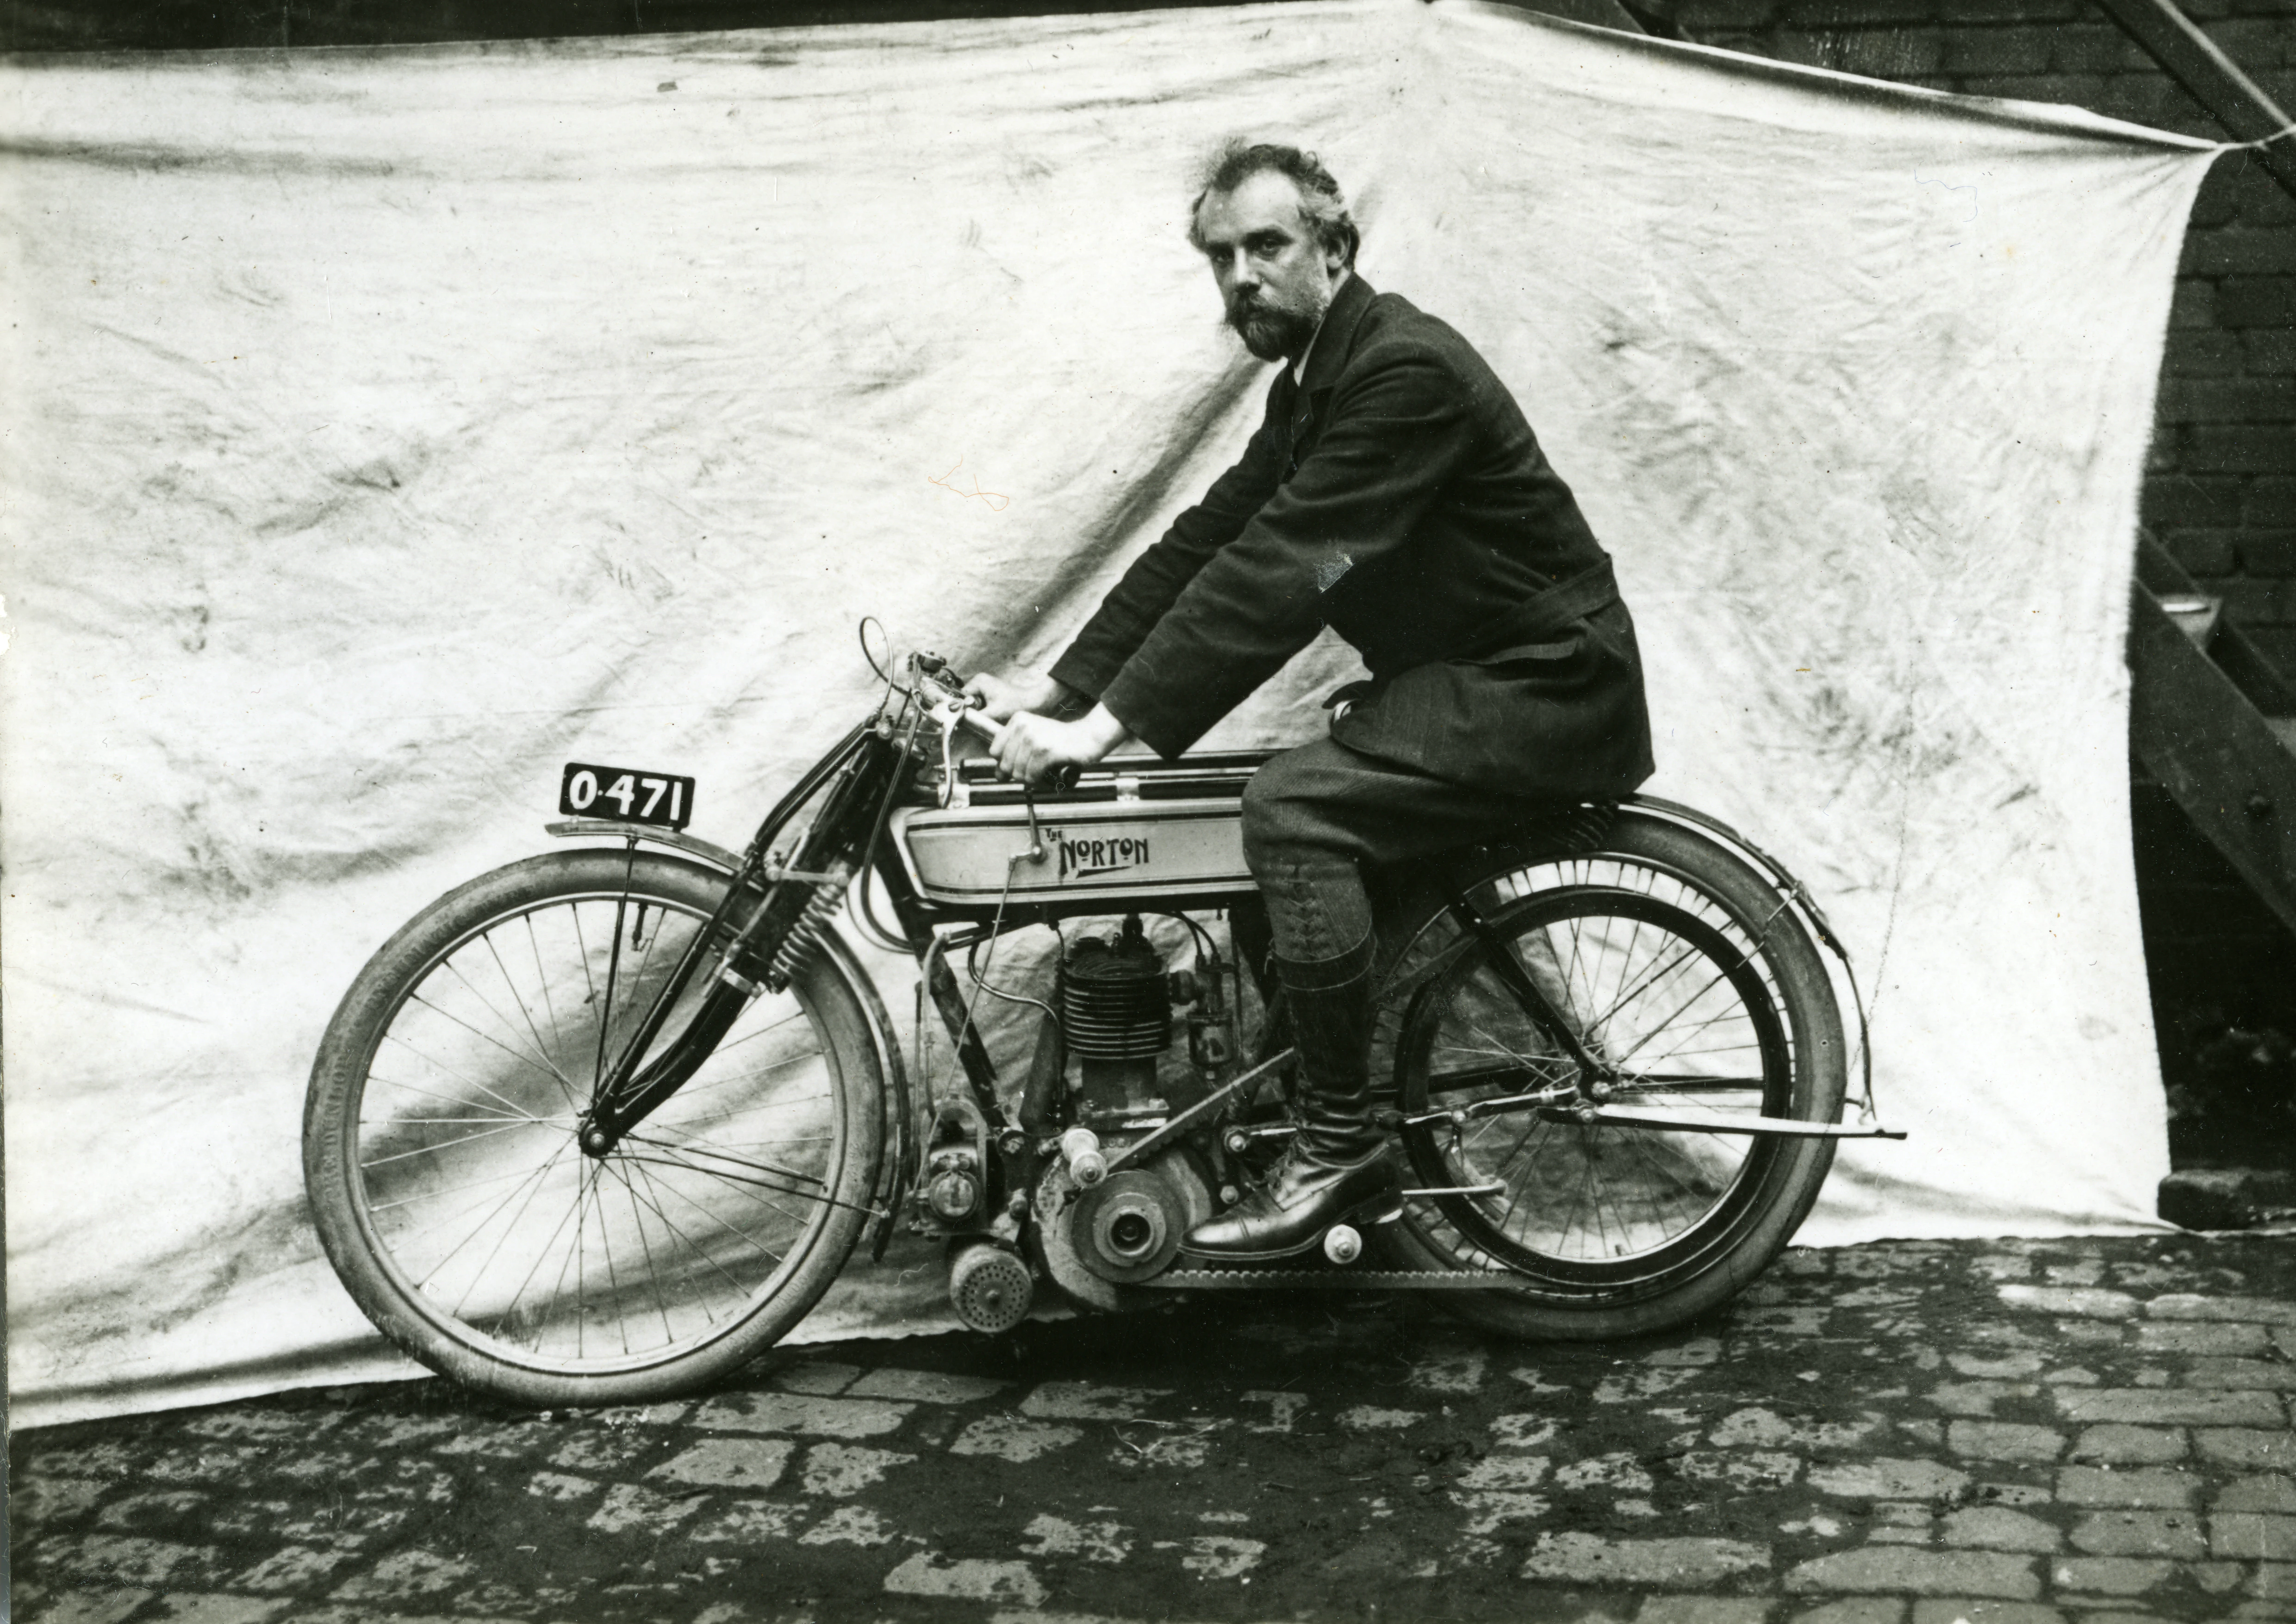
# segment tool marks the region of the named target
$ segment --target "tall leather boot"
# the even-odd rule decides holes
[[[1224,1214],[1188,1232],[1180,1250],[1194,1256],[1236,1261],[1262,1261],[1292,1256],[1314,1248],[1332,1224],[1382,1222],[1401,1210],[1398,1179],[1385,1150],[1385,1136],[1373,1121],[1368,1072],[1373,1019],[1369,940],[1344,964],[1306,966],[1274,960],[1285,991],[1300,1056],[1302,1124],[1267,1185]]]

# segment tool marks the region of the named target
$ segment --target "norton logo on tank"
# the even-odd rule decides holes
[[[1020,808],[999,806],[932,810],[903,807],[894,813],[892,827],[922,893],[936,899],[990,901],[1010,895],[1118,895],[1151,888],[1171,894],[1218,891],[1250,883],[1241,849],[1239,804],[1231,797],[1220,801],[1167,801],[1152,816],[1089,808],[1063,809],[1060,822],[1032,825]],[[1044,851],[1041,861],[1020,861],[1033,842]]]
[[[1047,828],[1043,831],[1045,841],[1058,852],[1057,880],[1085,879],[1128,871],[1150,863],[1150,842],[1145,835],[1082,834],[1072,835],[1061,829]]]

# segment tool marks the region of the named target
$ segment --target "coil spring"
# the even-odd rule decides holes
[[[785,990],[807,953],[815,945],[841,901],[851,876],[841,865],[832,872],[832,877],[815,883],[812,894],[771,960],[762,979],[767,986],[776,993]]]

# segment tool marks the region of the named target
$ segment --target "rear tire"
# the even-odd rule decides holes
[[[1383,1239],[1396,1266],[1489,1273],[1493,1291],[1438,1294],[1449,1310],[1487,1329],[1533,1339],[1596,1340],[1657,1332],[1707,1313],[1743,1289],[1782,1250],[1814,1203],[1833,1158],[1833,1141],[1556,1122],[1528,1111],[1403,1129],[1407,1186],[1480,1192],[1414,1197]],[[1626,812],[1597,852],[1504,862],[1471,888],[1471,897],[1586,1046],[1621,1070],[1612,1103],[1836,1121],[1845,1095],[1846,1067],[1839,1009],[1816,947],[1775,888],[1721,845],[1674,824]],[[1423,930],[1405,959],[1436,967],[1412,974],[1393,1052],[1398,1104],[1406,1116],[1569,1080],[1575,1067],[1526,1017],[1485,956],[1440,915]]]
[[[321,1238],[344,1286],[386,1336],[417,1359],[460,1382],[526,1405],[600,1404],[657,1399],[732,1372],[784,1335],[820,1300],[863,1234],[882,1150],[883,1075],[865,1004],[835,951],[808,954],[788,991],[755,998],[697,1073],[601,1159],[585,1155],[573,1131],[603,1062],[608,1064],[726,889],[721,874],[667,855],[592,849],[533,857],[470,882],[422,912],[378,952],[356,980],[331,1023],[313,1070],[303,1128],[306,1181]],[[664,1029],[675,1035],[709,983],[708,960]]]

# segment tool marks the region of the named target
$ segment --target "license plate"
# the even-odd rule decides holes
[[[692,777],[575,762],[565,764],[558,810],[564,814],[682,830],[692,817],[695,782]]]

